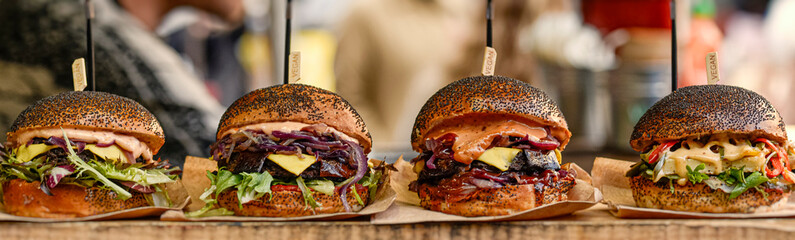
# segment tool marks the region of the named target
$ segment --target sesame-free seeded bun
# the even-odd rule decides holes
[[[631,136],[630,143],[633,149],[639,152],[644,152],[656,143],[682,139],[689,137],[704,136],[724,133],[746,135],[750,138],[762,137],[782,143],[786,143],[787,137],[783,120],[776,109],[762,96],[752,91],[740,87],[725,85],[697,85],[680,88],[654,104],[638,121]]]
[[[164,143],[164,136],[162,128],[156,118],[148,110],[138,103],[128,98],[104,92],[90,91],[68,91],[44,98],[27,107],[17,118],[12,125],[9,133],[7,133],[8,141],[18,145],[17,138],[23,132],[40,129],[74,128],[84,130],[104,131],[133,136],[145,144],[151,149],[153,154],[157,153]]]
[[[346,100],[334,93],[320,88],[301,84],[284,84],[255,90],[241,97],[232,104],[223,115],[218,128],[217,136],[218,141],[222,138],[224,133],[228,130],[258,123],[291,121],[309,124],[325,124],[359,141],[366,153],[370,151],[372,140],[364,122],[361,117]]]
[[[3,182],[2,187],[5,212],[17,216],[61,219],[83,217],[134,208],[150,206],[144,194],[132,191],[132,197],[126,200],[116,200],[116,193],[110,190],[97,187],[84,187],[67,184],[62,184],[50,189],[52,196],[46,194],[38,187],[42,184],[38,181],[28,182],[19,178]]]
[[[462,79],[452,83],[439,90],[426,101],[416,118],[411,136],[412,147],[416,151],[421,152],[425,150],[424,135],[435,127],[448,120],[469,115],[495,114],[502,115],[513,115],[523,119],[528,123],[549,127],[551,135],[560,141],[559,149],[564,149],[571,135],[562,113],[554,101],[547,96],[543,91],[528,84],[511,78],[499,76],[476,76]]]

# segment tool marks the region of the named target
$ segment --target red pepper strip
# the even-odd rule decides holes
[[[662,144],[653,150],[650,154],[648,158],[648,160],[649,164],[653,164],[659,160],[658,158],[661,152],[662,152],[670,148],[678,142],[675,141],[670,141]]]
[[[768,169],[766,164],[765,166],[765,170],[767,177],[772,178],[782,174],[784,167],[781,162],[782,159],[786,160],[788,166],[788,161],[786,155],[782,153],[781,149],[777,146],[773,144],[767,139],[759,138],[754,141],[757,142],[762,142],[769,148],[776,152],[776,156],[770,159],[771,162],[774,168],[773,170]],[[784,174],[784,178],[789,178],[788,174]],[[789,179],[785,179],[787,180],[793,182]]]

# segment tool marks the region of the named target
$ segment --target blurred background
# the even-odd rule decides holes
[[[159,156],[180,165],[186,155],[207,156],[221,115],[234,100],[251,90],[282,83],[286,0],[93,0],[96,11],[94,25],[97,89],[136,99],[158,117],[168,139]],[[496,74],[523,80],[546,91],[559,103],[574,135],[563,156],[589,169],[594,155],[634,159],[635,155],[627,144],[633,125],[651,104],[672,91],[670,0],[494,0],[494,47],[498,53]],[[292,50],[302,52],[302,82],[335,91],[352,103],[365,120],[374,138],[374,152],[369,156],[393,161],[402,154],[412,159],[409,137],[415,117],[425,100],[441,87],[461,78],[480,74],[485,38],[485,0],[293,0]],[[759,92],[775,105],[789,124],[795,123],[795,108],[789,106],[795,87],[795,0],[676,0],[679,86],[706,84],[704,57],[708,52],[719,51],[721,84],[737,85]],[[41,98],[72,88],[71,62],[86,55],[86,24],[83,0],[0,0],[0,132],[6,132],[18,114],[28,105]]]

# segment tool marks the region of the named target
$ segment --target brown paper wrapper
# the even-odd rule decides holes
[[[568,196],[569,200],[541,206],[513,214],[501,216],[467,217],[427,210],[419,206],[420,201],[417,193],[408,190],[409,183],[417,179],[417,175],[413,170],[411,164],[399,158],[394,165],[398,172],[392,174],[391,186],[397,194],[397,203],[384,212],[374,215],[370,222],[374,224],[401,224],[425,222],[482,222],[505,221],[533,220],[550,218],[565,215],[592,207],[601,199],[601,195],[591,184],[592,179],[589,174],[574,163],[571,169],[577,172],[576,186],[570,192]]]
[[[264,222],[290,221],[313,220],[317,221],[322,220],[339,220],[362,216],[367,216],[385,211],[395,200],[396,194],[391,188],[385,187],[380,187],[377,193],[374,201],[358,212],[347,212],[296,217],[256,217],[234,216],[219,216],[196,218],[188,218],[182,210],[170,210],[161,215],[161,220],[170,221],[196,221],[200,222],[209,221],[235,221]],[[193,199],[199,199],[200,195],[210,186],[210,181],[206,176],[206,171],[213,171],[217,170],[217,162],[204,158],[188,156],[185,161],[183,173],[183,178],[185,182],[185,188]],[[200,209],[204,206],[204,202],[197,200],[187,207],[185,211],[194,211]],[[384,177],[388,180],[385,185],[389,184],[389,171],[385,171]]]
[[[177,182],[166,184],[165,189],[174,204],[174,207],[157,207],[153,206],[136,208],[85,217],[66,219],[52,219],[46,218],[24,217],[12,215],[0,211],[0,221],[29,222],[66,222],[87,221],[127,219],[139,218],[153,216],[158,216],[170,210],[175,210],[182,209],[190,203],[190,197],[184,187],[182,181],[178,179]],[[1,204],[0,206],[0,210],[4,210]]]
[[[621,218],[664,219],[737,219],[760,218],[772,218],[795,217],[795,205],[791,201],[775,211],[759,213],[710,213],[690,212],[656,209],[637,207],[632,196],[632,191],[629,185],[629,180],[625,175],[633,163],[628,161],[597,157],[594,162],[594,165],[592,170],[594,186],[598,188],[603,195],[603,202],[608,205],[609,212],[615,216]]]

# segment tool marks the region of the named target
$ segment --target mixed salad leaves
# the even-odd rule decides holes
[[[704,172],[706,165],[702,163],[693,168],[687,166],[686,182],[693,184],[703,183],[714,189],[728,193],[730,200],[753,188],[767,198],[768,193],[764,190],[763,186],[785,188],[795,182],[795,175],[790,169],[789,161],[795,153],[791,147],[780,148],[775,142],[763,138],[759,138],[753,141],[755,147],[761,152],[766,148],[771,151],[766,157],[766,162],[762,171],[745,171],[739,168],[729,168],[715,175],[709,175]],[[668,181],[672,194],[675,190],[674,182],[679,181],[681,177],[675,174],[660,176],[662,167],[667,157],[667,151],[678,144],[678,141],[669,141],[656,146],[648,152],[641,155],[641,161],[633,165],[625,176],[631,177],[640,176],[652,180]],[[724,160],[723,147],[719,151],[721,160]]]
[[[45,194],[52,195],[51,190],[61,184],[67,184],[85,187],[98,187],[108,189],[116,193],[118,199],[125,200],[132,197],[132,191],[165,195],[165,191],[160,184],[174,182],[180,172],[179,167],[170,167],[164,162],[146,164],[142,163],[131,164],[117,161],[107,161],[92,154],[86,154],[82,156],[92,156],[88,158],[81,158],[78,154],[82,152],[86,143],[76,140],[72,142],[64,132],[63,139],[54,136],[44,142],[51,143],[63,142],[63,144],[53,144],[66,151],[66,161],[57,161],[51,158],[46,154],[40,154],[27,161],[21,161],[17,159],[17,150],[0,145],[0,183],[14,179],[19,179],[29,182],[40,181],[40,187]],[[153,201],[153,205],[160,206],[171,202],[164,203],[160,201]],[[167,197],[158,199],[169,199]]]

